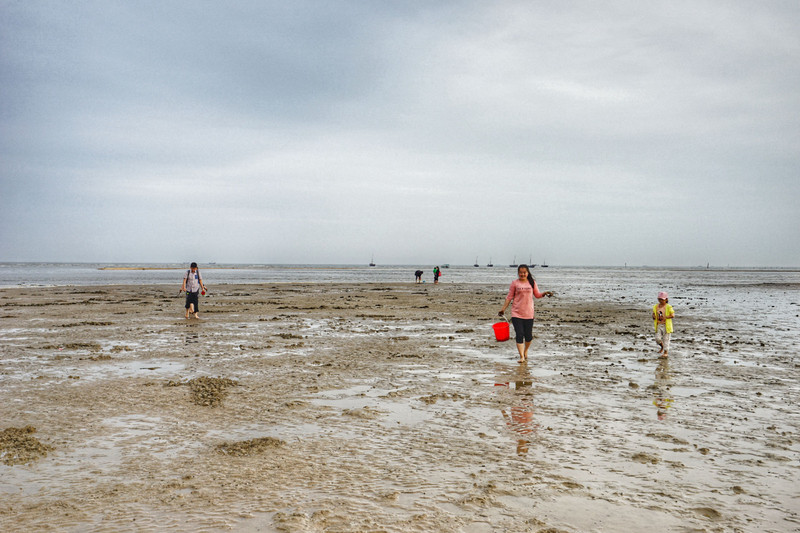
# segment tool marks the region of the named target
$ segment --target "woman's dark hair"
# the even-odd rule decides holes
[[[528,273],[527,279],[532,288],[534,287],[535,280],[527,264],[521,264],[519,265],[518,266],[518,271],[524,268]]]
[[[198,266],[196,262],[192,262],[190,266],[190,268],[197,268]]]

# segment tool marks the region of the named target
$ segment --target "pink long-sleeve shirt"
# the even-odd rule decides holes
[[[533,319],[535,314],[533,297],[540,298],[544,296],[539,290],[535,280],[532,288],[528,281],[522,282],[517,279],[512,281],[510,287],[506,300],[512,300],[511,316],[524,319]]]

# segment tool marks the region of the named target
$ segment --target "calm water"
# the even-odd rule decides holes
[[[542,290],[578,290],[581,297],[593,299],[595,295],[606,299],[609,294],[619,293],[632,297],[664,290],[679,291],[683,288],[706,287],[741,289],[766,288],[800,283],[800,269],[769,269],[757,270],[735,269],[701,269],[633,267],[540,267],[532,270]],[[423,279],[428,284],[433,282],[432,265],[394,265],[371,267],[360,265],[244,265],[221,264],[200,267],[206,285],[245,283],[315,282],[320,283],[383,283],[414,282],[414,270],[420,267],[424,272]],[[123,265],[154,270],[106,270],[122,265],[91,263],[74,264],[60,263],[0,263],[0,288],[33,286],[150,285],[180,285],[187,266],[176,264],[157,264]],[[454,266],[442,269],[441,284],[497,283],[506,285],[516,277],[516,269],[507,267],[490,267]]]

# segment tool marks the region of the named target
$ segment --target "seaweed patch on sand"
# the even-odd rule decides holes
[[[46,456],[48,452],[53,449],[51,446],[44,444],[30,434],[36,433],[36,428],[29,426],[22,428],[18,428],[10,427],[0,432],[0,461],[9,466],[20,464],[25,464]]]
[[[215,407],[220,404],[227,394],[227,389],[238,384],[237,382],[228,378],[220,378],[201,377],[190,380],[188,383],[191,389],[192,397],[193,402],[198,405]]]
[[[242,441],[232,442],[228,442],[217,445],[215,449],[218,453],[237,457],[254,455],[262,453],[269,449],[274,449],[282,446],[286,443],[279,439],[271,437],[263,437]]]
[[[202,376],[204,377],[195,378],[185,382],[179,382],[171,380],[165,385],[171,387],[175,386],[188,385],[190,388],[192,401],[197,405],[214,407],[220,405],[222,401],[227,395],[227,388],[238,385],[237,381],[227,378],[216,377],[216,378]]]

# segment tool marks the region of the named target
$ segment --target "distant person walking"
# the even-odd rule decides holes
[[[668,302],[668,293],[663,291],[658,293],[658,304],[654,305],[652,311],[652,317],[654,321],[655,331],[655,339],[660,348],[659,354],[663,357],[667,357],[668,353],[671,335],[673,332],[673,325],[674,311],[672,307]]]
[[[533,298],[551,297],[553,293],[549,291],[541,293],[527,265],[523,264],[518,266],[518,279],[511,282],[510,288],[504,304],[498,314],[502,317],[509,304],[512,304],[512,323],[514,327],[520,363],[527,361],[529,348],[533,337],[532,333],[534,320],[534,303]]]
[[[415,277],[416,283],[422,283],[422,276],[424,272],[421,270],[416,270],[415,273]]]
[[[194,314],[194,318],[199,318],[199,297],[201,289],[204,295],[206,291],[202,278],[198,269],[197,263],[192,262],[184,278],[181,290],[186,292],[186,300],[185,307],[186,309],[185,318],[188,319],[190,314]]]
[[[434,280],[434,284],[438,284],[438,280],[441,274],[440,270],[438,266],[435,266],[433,270]]]

